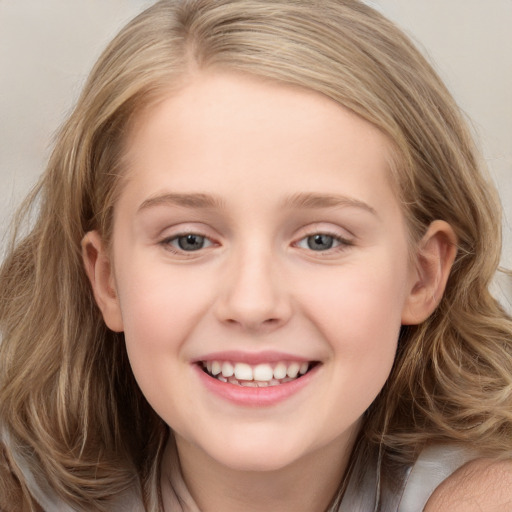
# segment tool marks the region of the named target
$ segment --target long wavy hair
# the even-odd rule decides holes
[[[451,224],[458,238],[458,254],[444,295],[435,313],[421,325],[402,328],[395,364],[386,385],[367,413],[355,456],[378,447],[383,463],[402,464],[411,460],[428,443],[477,444],[483,453],[498,455],[512,451],[512,321],[489,292],[489,284],[497,268],[501,251],[499,202],[482,169],[482,164],[460,111],[436,73],[401,31],[376,11],[356,0],[161,0],[130,22],[106,49],[92,71],[74,111],[59,132],[48,167],[15,220],[16,228],[0,273],[0,429],[0,510],[39,510],[30,485],[49,490],[77,510],[109,511],[112,500],[130,488],[138,488],[147,511],[159,511],[159,457],[170,433],[135,384],[121,335],[108,330],[97,307],[83,269],[80,244],[86,232],[95,229],[108,241],[111,236],[113,212],[121,186],[123,146],[126,134],[141,112],[182,86],[188,75],[204,70],[229,70],[308,89],[327,96],[377,126],[392,142],[395,157],[391,172],[413,242],[419,240],[431,222],[439,218]],[[27,467],[34,481],[27,482]]]

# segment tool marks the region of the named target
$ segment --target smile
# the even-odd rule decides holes
[[[202,361],[201,364],[204,372],[219,381],[245,387],[262,387],[277,386],[298,379],[307,373],[316,363],[312,362],[281,361],[272,364],[268,363],[263,363],[255,365],[251,365],[244,362],[238,362],[213,360],[214,361]]]
[[[302,389],[309,387],[319,373],[323,365],[321,361],[296,358],[285,353],[280,355],[274,352],[261,352],[257,354],[250,354],[236,351],[232,352],[219,353],[196,360],[193,365],[202,384],[212,394],[237,406],[257,408],[273,406],[300,394]]]

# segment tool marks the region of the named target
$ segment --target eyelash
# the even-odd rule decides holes
[[[161,241],[160,244],[167,250],[174,254],[191,258],[194,254],[217,244],[212,239],[203,233],[190,231],[176,234]],[[348,247],[353,246],[353,242],[334,233],[322,230],[318,230],[306,234],[297,241],[293,243],[294,247],[302,248],[298,245],[302,242],[308,243],[308,239],[315,237],[322,236],[331,238],[336,245],[323,250],[315,250],[310,247],[301,247],[314,253],[331,254],[346,250]],[[188,251],[184,249],[175,247],[172,242],[179,243],[179,239],[190,236],[202,238],[208,245],[197,249]]]
[[[190,257],[197,253],[201,252],[204,249],[217,244],[213,240],[203,233],[190,231],[190,232],[179,233],[170,237],[168,237],[161,241],[160,243],[165,249],[174,254],[187,257]],[[208,243],[207,247],[202,247],[195,250],[188,251],[180,248],[174,247],[171,242],[179,242],[180,238],[188,237],[190,236],[199,237],[203,239]]]
[[[328,255],[346,250],[349,247],[354,245],[352,241],[342,237],[335,233],[329,231],[319,229],[319,230],[310,232],[301,237],[298,241],[293,244],[294,246],[298,247],[300,242],[306,241],[310,238],[318,236],[324,236],[332,238],[334,243],[338,243],[335,247],[331,247],[325,250],[316,251],[313,249],[304,247],[304,249],[311,251],[313,253],[318,253]]]

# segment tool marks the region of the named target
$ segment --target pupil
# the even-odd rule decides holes
[[[315,250],[327,250],[332,248],[334,241],[333,237],[328,235],[322,234],[318,234],[309,237],[307,242],[310,249]]]
[[[179,247],[183,250],[188,251],[193,251],[198,250],[202,248],[204,243],[204,237],[198,235],[190,234],[179,237],[178,242]]]

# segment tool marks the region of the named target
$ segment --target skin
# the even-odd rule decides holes
[[[419,323],[430,315],[442,295],[455,253],[455,237],[449,225],[436,220],[412,251],[404,218],[389,179],[390,143],[376,127],[319,94],[234,74],[216,73],[192,77],[188,84],[137,120],[127,142],[127,167],[123,188],[115,208],[112,253],[107,253],[98,232],[90,232],[83,241],[84,261],[98,303],[109,328],[124,332],[132,370],[147,400],[174,431],[183,475],[192,495],[202,511],[325,510],[341,481],[362,415],[384,385],[393,363],[400,325]],[[306,386],[277,405],[256,407],[232,403],[206,390],[193,363],[212,352],[229,350],[252,354],[275,350],[320,363]],[[178,236],[189,233],[205,236],[205,246],[197,251],[180,250]],[[315,233],[333,237],[333,248],[315,250],[309,245]],[[167,490],[165,460],[163,474],[164,504]]]
[[[424,512],[509,512],[512,508],[512,460],[507,460],[477,459],[466,464],[443,482],[434,492],[424,508]]]

